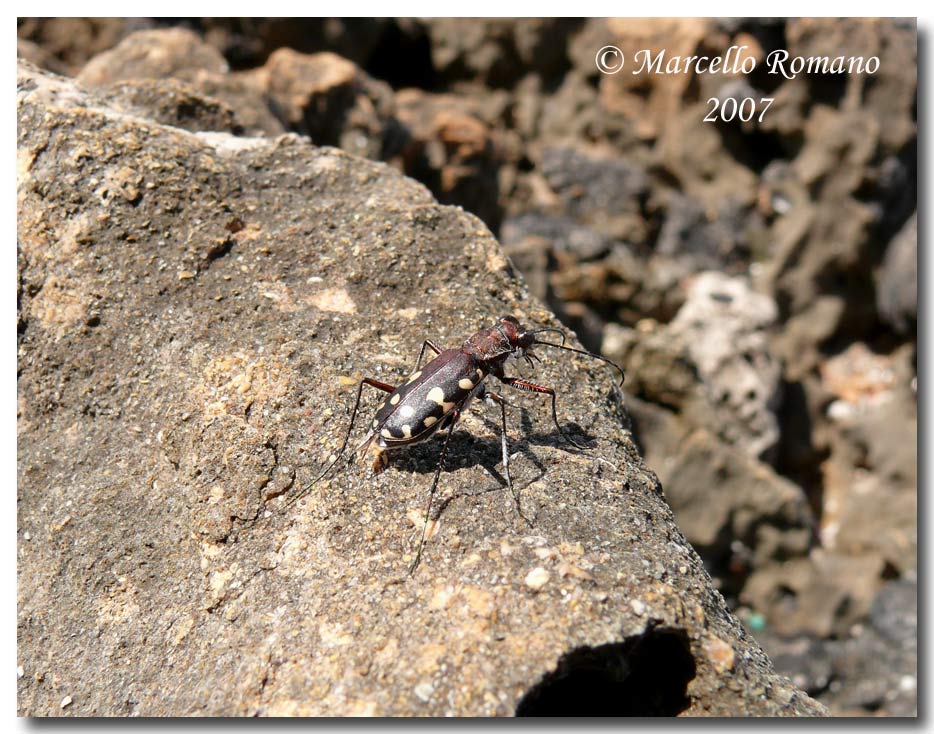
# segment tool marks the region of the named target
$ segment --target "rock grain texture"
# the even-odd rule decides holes
[[[595,442],[586,454],[567,448],[551,425],[546,402],[510,394],[512,469],[531,527],[514,515],[509,493],[490,474],[501,460],[496,416],[476,407],[454,435],[437,499],[440,510],[415,577],[406,577],[438,452],[437,442],[410,450],[373,478],[360,463],[320,484],[292,507],[286,501],[315,476],[343,436],[357,379],[365,374],[393,383],[409,372],[423,338],[452,346],[505,312],[540,325],[557,325],[514,273],[489,230],[474,216],[436,203],[426,188],[389,168],[291,135],[253,139],[168,126],[143,116],[145,96],[120,109],[60,77],[21,62],[18,68],[18,714],[27,716],[673,714],[706,715],[821,715],[827,711],[781,676],[731,613],[674,521],[657,483],[631,442],[619,392],[601,363],[549,353],[533,377],[558,389],[561,423],[574,435]],[[368,419],[377,398],[368,395],[363,410]]]

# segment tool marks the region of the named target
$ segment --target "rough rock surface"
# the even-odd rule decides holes
[[[368,477],[360,464],[320,484],[300,503],[285,509],[285,501],[314,476],[342,436],[352,396],[348,376],[400,380],[426,336],[451,345],[501,312],[546,325],[550,315],[528,297],[487,229],[473,216],[437,204],[422,186],[378,165],[292,137],[247,140],[220,133],[193,133],[114,110],[68,82],[21,63],[18,75],[18,311],[19,315],[18,500],[19,714],[26,715],[476,714],[599,713],[751,715],[820,714],[826,710],[777,674],[714,589],[628,437],[618,394],[606,369],[585,359],[549,358],[539,377],[558,389],[560,418],[570,432],[596,440],[588,454],[567,449],[550,425],[545,404],[512,397],[513,470],[532,527],[514,517],[508,493],[483,470],[500,461],[496,422],[473,410],[453,441],[438,500],[443,508],[415,577],[405,577],[438,446],[414,448],[377,477]]]
[[[246,130],[234,109],[220,99],[207,96],[195,85],[172,78],[164,79],[146,79],[125,81],[106,86],[106,90],[102,95],[108,105],[129,115],[143,115],[163,124],[175,126],[194,132],[221,131],[240,134]]]
[[[464,109],[462,99],[452,96],[426,94],[414,89],[401,90],[396,96],[398,118],[408,131],[408,140],[401,154],[403,168],[406,173],[429,186],[441,203],[457,203],[478,216],[495,231],[499,228],[500,210],[498,173],[503,162],[503,144],[494,134],[489,124],[478,115]]]
[[[307,135],[318,145],[334,145],[354,154],[377,159],[389,158],[400,146],[400,135],[393,124],[394,102],[391,90],[388,85],[372,78],[351,62],[331,53],[303,54],[284,48],[273,53],[256,75],[267,98],[288,129]]]
[[[804,495],[795,484],[780,476],[769,466],[726,444],[711,432],[702,428],[687,430],[674,414],[654,404],[631,397],[628,402],[633,419],[635,435],[649,465],[655,468],[680,527],[704,560],[706,567],[717,577],[721,590],[732,599],[747,582],[751,573],[774,558],[787,559],[807,555],[815,530],[815,522]],[[771,610],[769,601],[760,592],[755,609]],[[773,586],[765,585],[766,592]]]
[[[58,72],[77,73],[94,56],[109,50],[128,34],[151,27],[154,23],[151,19],[133,18],[78,18],[72,17],[20,18],[18,19],[17,36],[46,50],[57,62],[42,67]]]
[[[88,86],[99,86],[129,79],[158,79],[174,77],[185,78],[200,70],[221,73],[228,71],[228,64],[222,55],[193,32],[182,28],[138,31],[121,41],[117,46],[96,56],[86,64],[76,78],[80,84]]]
[[[278,117],[284,117],[270,101],[269,92],[264,83],[267,75],[252,73],[229,74],[227,63],[217,50],[190,30],[175,28],[142,31],[129,35],[114,48],[95,57],[81,71],[77,78],[81,85],[106,91],[110,103],[132,114],[147,110],[158,121],[195,131],[206,130],[226,131],[246,135],[279,134],[287,129]]]

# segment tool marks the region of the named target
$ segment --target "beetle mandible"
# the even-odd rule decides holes
[[[491,327],[476,332],[459,347],[443,350],[430,340],[424,340],[414,372],[401,385],[395,386],[370,378],[360,379],[349,427],[336,456],[312,482],[287,503],[286,508],[303,496],[337,464],[346,449],[357,415],[364,385],[389,393],[372,420],[367,433],[354,449],[351,456],[372,450],[375,456],[372,470],[378,473],[387,465],[389,452],[425,441],[440,431],[445,431],[438,463],[429,492],[424,525],[415,557],[409,569],[411,575],[417,568],[425,541],[433,498],[444,462],[450,438],[463,413],[475,398],[482,398],[501,407],[501,441],[505,478],[519,512],[519,500],[509,475],[509,456],[506,434],[506,401],[502,396],[486,389],[484,382],[491,375],[510,388],[550,396],[552,417],[559,434],[565,441],[580,449],[587,448],[568,436],[558,423],[555,389],[505,374],[505,362],[510,359],[522,359],[534,367],[533,359],[541,361],[532,351],[534,346],[542,345],[589,356],[607,363],[620,372],[620,386],[626,380],[623,370],[612,361],[587,351],[565,346],[565,333],[555,328],[528,329],[512,316],[506,315]],[[541,340],[538,335],[554,332],[562,337],[562,344]],[[421,363],[427,348],[437,355],[422,367]]]

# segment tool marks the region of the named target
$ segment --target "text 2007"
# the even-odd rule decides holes
[[[715,97],[711,97],[707,101],[711,108],[703,120],[707,122],[715,122],[719,120],[730,122],[737,118],[741,121],[747,122],[758,116],[758,122],[762,122],[765,113],[773,102],[774,98],[763,97],[758,100],[748,97],[738,100],[734,97],[730,97],[722,101]]]

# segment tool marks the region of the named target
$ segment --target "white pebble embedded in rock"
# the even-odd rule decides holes
[[[524,581],[526,585],[534,591],[540,590],[549,581],[550,575],[543,567],[537,567],[528,573]]]
[[[414,690],[416,696],[423,702],[428,702],[431,698],[434,692],[434,686],[429,682],[423,682],[416,686]]]

